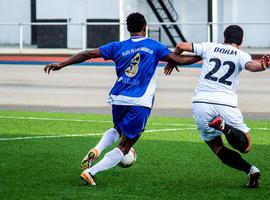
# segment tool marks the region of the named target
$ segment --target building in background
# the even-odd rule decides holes
[[[118,40],[121,34],[123,39],[128,37],[128,32],[121,33],[118,24],[121,20],[119,16],[125,17],[131,12],[140,12],[144,14],[149,24],[149,36],[162,42],[169,46],[173,46],[172,37],[177,41],[184,40],[198,42],[208,41],[223,42],[223,30],[229,24],[239,23],[245,29],[245,35],[243,46],[248,47],[270,47],[270,16],[269,7],[267,11],[268,0],[259,0],[255,1],[251,0],[56,0],[2,0],[0,3],[0,44],[18,44],[20,41],[20,27],[17,23],[23,23],[23,44],[34,45],[40,48],[83,48],[83,43],[88,48],[93,48],[104,44],[111,41]],[[117,24],[109,25],[83,25],[87,22],[114,22]],[[158,2],[163,2],[174,21],[165,18],[170,18]],[[177,28],[172,25],[161,25],[156,22],[174,22],[178,23]],[[32,23],[46,23],[46,25],[29,25]],[[159,19],[157,12],[163,9],[160,15],[162,19]],[[152,8],[156,4],[156,11]],[[48,25],[48,23],[53,23],[56,25]],[[183,37],[179,34],[178,28]],[[120,12],[120,7],[124,9]]]

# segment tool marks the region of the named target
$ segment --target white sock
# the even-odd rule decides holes
[[[100,141],[99,142],[94,148],[98,150],[99,156],[105,148],[111,145],[116,142],[119,138],[119,135],[117,131],[115,130],[117,129],[112,128],[108,130],[107,130],[103,135]]]
[[[103,171],[111,168],[117,165],[121,160],[124,155],[120,149],[116,147],[111,151],[105,154],[105,155],[102,160],[101,160],[96,164],[87,170],[90,174],[94,176],[97,173],[101,171]]]
[[[248,175],[249,177],[251,174],[260,173],[260,171],[256,166],[252,166]]]

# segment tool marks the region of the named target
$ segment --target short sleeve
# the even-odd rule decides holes
[[[242,70],[243,68],[244,70],[247,62],[252,61],[251,55],[243,52],[240,56],[239,61],[241,69]]]
[[[204,56],[203,55],[207,49],[207,43],[192,43],[193,47],[193,51],[196,55],[200,56]]]
[[[169,55],[171,52],[166,46],[160,43],[159,44],[159,58],[160,60]]]
[[[117,44],[119,42],[114,42],[107,44],[100,47],[99,49],[102,56],[105,60],[114,60],[115,57]]]

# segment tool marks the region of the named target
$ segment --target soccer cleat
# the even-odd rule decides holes
[[[96,184],[92,175],[86,170],[84,170],[80,176],[81,180],[82,180],[84,185],[92,185],[92,186],[96,185]]]
[[[252,188],[258,188],[259,186],[259,179],[261,174],[260,173],[259,169],[257,167],[253,166],[252,166],[248,175],[248,180],[247,187]]]
[[[98,150],[94,148],[92,149],[91,149],[83,159],[81,162],[81,168],[84,170],[91,167],[93,162],[94,161],[98,158],[99,154],[98,156]]]
[[[225,123],[222,117],[220,116],[218,116],[212,120],[209,124],[209,126],[216,129],[216,130],[223,131],[225,127]]]

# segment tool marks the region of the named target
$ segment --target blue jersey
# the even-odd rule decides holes
[[[110,104],[119,105],[132,105],[141,106],[152,107],[153,100],[156,87],[156,69],[159,61],[170,53],[169,49],[160,43],[154,40],[144,37],[133,37],[125,41],[119,42],[113,42],[103,46],[99,48],[100,52],[102,56],[105,60],[113,60],[116,65],[115,67],[117,76],[117,80],[111,91],[107,100]]]

